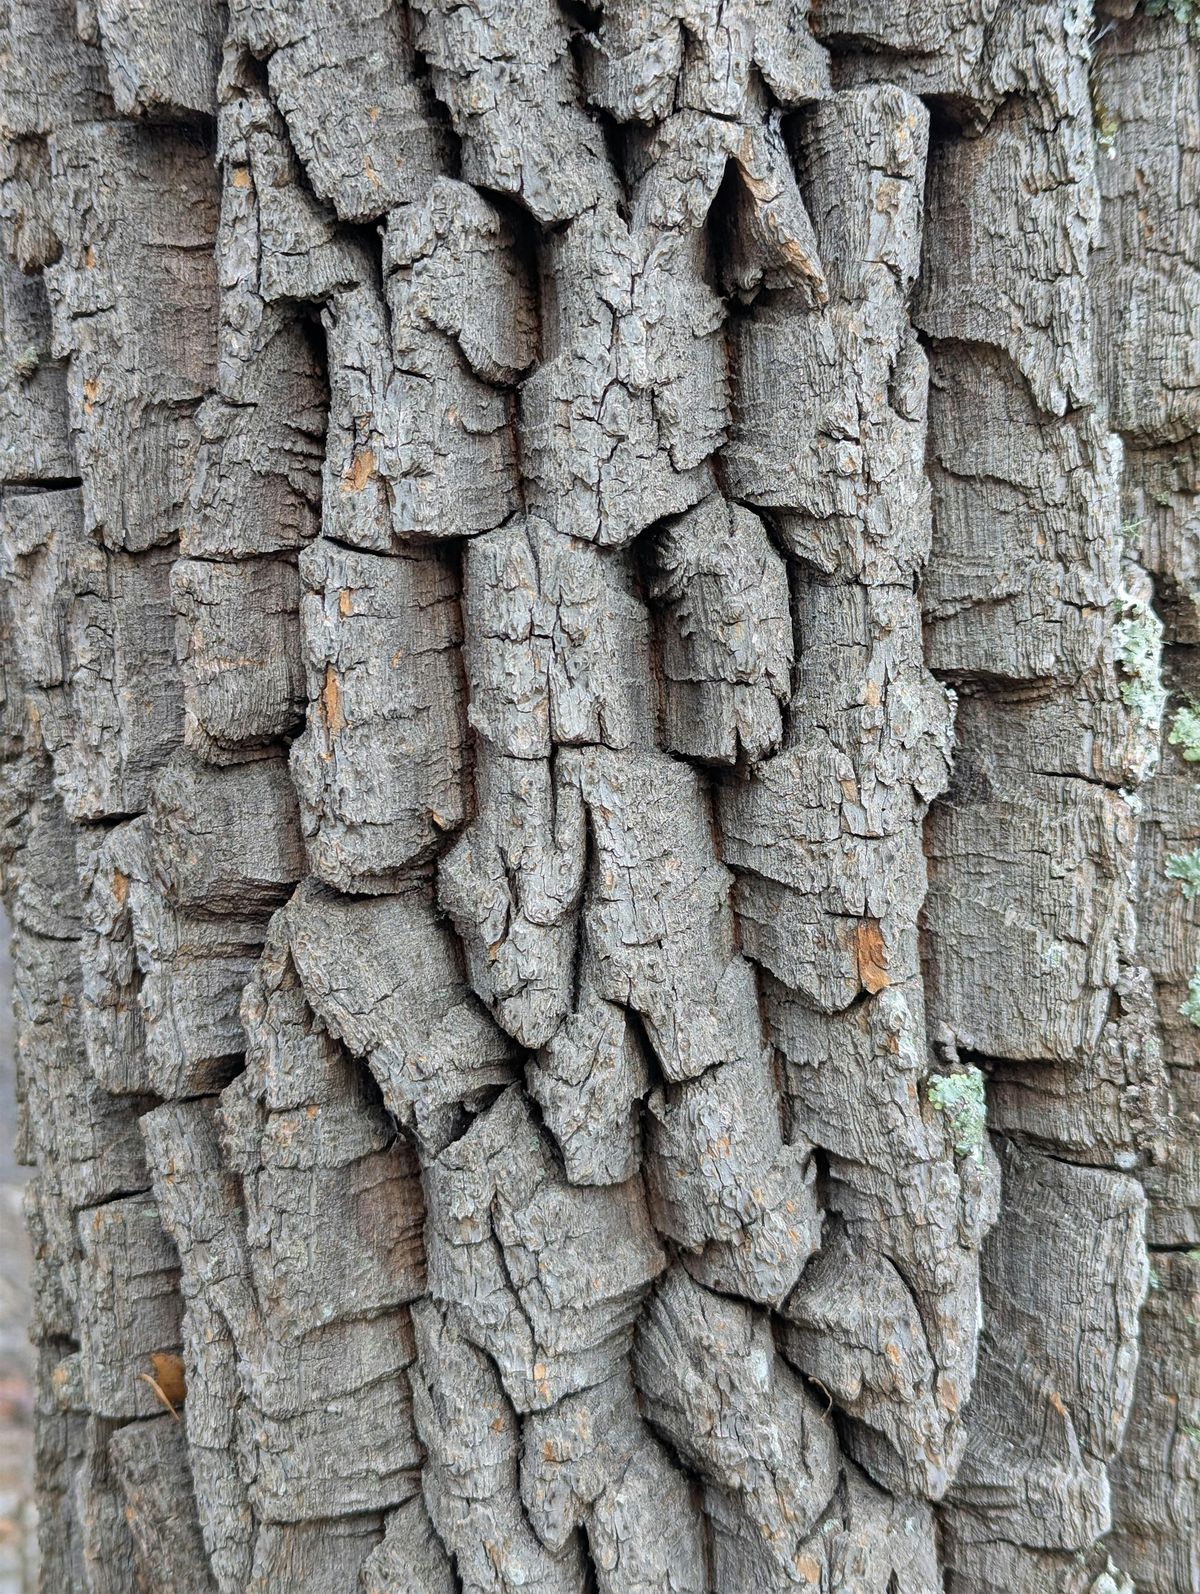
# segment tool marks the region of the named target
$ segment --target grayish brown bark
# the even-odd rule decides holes
[[[0,0],[0,864],[13,933],[21,1123],[36,1261],[42,1587],[94,1594],[989,1594],[1172,1594],[1200,1587],[1199,1042],[1200,521],[1200,45],[1186,19],[1116,0],[820,0],[606,0],[592,9],[550,0]]]

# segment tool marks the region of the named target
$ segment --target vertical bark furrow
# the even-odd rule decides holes
[[[931,163],[919,324],[932,341],[930,455],[935,537],[923,593],[931,664],[959,690],[954,776],[928,823],[927,961],[931,1035],[948,1060],[968,1059],[987,1075],[987,1112],[1003,1168],[1001,1218],[984,1245],[980,1373],[966,1419],[965,1456],[942,1513],[948,1584],[954,1590],[1080,1589],[1116,1575],[1101,1544],[1112,1523],[1110,1466],[1125,1436],[1138,1349],[1137,1316],[1147,1285],[1144,1190],[1132,1174],[1161,1156],[1167,1136],[1165,1076],[1136,935],[1138,786],[1152,768],[1162,702],[1158,673],[1159,632],[1144,575],[1120,537],[1119,446],[1098,397],[1088,279],[1098,205],[1086,8],[1039,5],[999,10],[970,88],[975,104],[963,132],[943,132]]]
[[[1101,221],[1095,305],[1102,376],[1113,423],[1125,443],[1122,510],[1130,541],[1152,576],[1154,605],[1164,624],[1163,675],[1168,692],[1160,762],[1144,789],[1139,840],[1141,954],[1148,963],[1172,1099],[1175,1140],[1170,1159],[1146,1174],[1151,1285],[1142,1317],[1140,1358],[1129,1431],[1113,1477],[1114,1550],[1141,1590],[1156,1594],[1200,1582],[1200,1350],[1195,1303],[1200,1176],[1196,1134],[1200,1053],[1195,996],[1200,955],[1192,873],[1200,837],[1200,788],[1193,765],[1197,624],[1197,494],[1200,490],[1200,374],[1191,337],[1200,280],[1200,189],[1195,161],[1200,125],[1200,49],[1194,27],[1166,16],[1152,23],[1117,18],[1103,44],[1094,71],[1093,94],[1106,121],[1110,157],[1100,163]]]
[[[936,1594],[1129,1594],[1197,1583],[1194,1128],[1200,723],[1195,675],[1195,43],[1187,24],[1118,2],[1106,32],[1086,0],[823,0],[810,25],[806,0],[499,0],[0,0],[0,763],[0,861],[14,941],[22,1154],[31,1160],[44,1588],[201,1594]]]
[[[148,809],[160,768],[179,744],[182,708],[168,583],[196,450],[195,410],[214,373],[214,189],[205,132],[168,121],[153,132],[115,120],[100,51],[76,34],[73,5],[8,7],[4,128],[15,157],[7,163],[5,211],[21,266],[46,270],[13,297],[5,321],[4,565],[13,632],[11,662],[25,724],[9,790],[22,794],[26,812],[9,815],[6,897],[16,928],[20,989],[16,1034],[31,1146],[39,1170],[32,1197],[42,1308],[33,1330],[41,1345],[39,1484],[48,1507],[42,1534],[43,1585],[112,1592],[155,1587],[162,1561],[153,1531],[135,1532],[119,1474],[119,1436],[131,1421],[152,1425],[183,1393],[178,1262],[152,1195],[138,1122],[160,1085],[143,1055],[144,1028],[116,1011],[137,995],[129,938],[122,933],[99,974],[89,963],[94,924],[83,893],[117,821]],[[179,1586],[208,1586],[187,1475],[169,1506],[179,1542],[192,1544]],[[161,1068],[168,1078],[187,1066],[173,1050]],[[163,1508],[142,1490],[147,1516]],[[110,875],[114,899],[129,880]]]
[[[764,970],[768,1035],[783,1057],[793,1131],[822,1147],[829,1173],[825,1242],[784,1309],[783,1352],[821,1385],[846,1416],[849,1452],[880,1482],[900,1492],[941,1497],[962,1454],[960,1413],[973,1379],[979,1241],[994,1217],[995,1171],[971,1110],[975,1081],[969,1073],[930,1076],[916,923],[925,889],[920,827],[926,804],[946,785],[950,702],[922,666],[919,610],[911,588],[929,549],[929,496],[923,468],[927,370],[908,315],[919,258],[928,117],[919,102],[894,87],[869,87],[836,94],[799,118],[793,131],[799,174],[828,284],[828,304],[814,307],[796,288],[765,294],[733,323],[737,405],[725,463],[731,490],[769,514],[794,565],[792,612],[798,660],[779,753],[722,787],[718,804],[725,856],[738,874],[736,900],[744,945]],[[917,1229],[902,1214],[912,1208],[926,1215]]]

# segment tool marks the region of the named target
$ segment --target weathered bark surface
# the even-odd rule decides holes
[[[1086,1],[660,0],[0,0],[0,552],[0,850],[14,945],[22,1155],[34,1164],[42,1587],[96,1594],[835,1594],[1180,1594],[1200,1573],[1200,782],[1200,44],[1181,6]]]

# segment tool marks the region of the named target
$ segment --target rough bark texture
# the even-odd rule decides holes
[[[977,0],[808,0],[0,0],[0,356],[0,845],[14,944],[22,1154],[34,1164],[42,1581],[47,1594],[934,1594],[1181,1594],[1200,1577],[1200,783],[1200,48],[1187,1]]]

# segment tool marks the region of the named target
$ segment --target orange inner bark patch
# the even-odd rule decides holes
[[[1047,1398],[1049,1403],[1058,1414],[1065,1417],[1067,1414],[1065,1405],[1060,1395],[1057,1391],[1052,1391]]]
[[[322,713],[329,731],[333,735],[339,734],[346,724],[341,705],[341,689],[339,680],[336,672],[331,664],[327,664],[320,698]]]
[[[84,401],[84,412],[89,415],[93,412],[99,391],[99,381],[95,378],[87,378],[83,383]]]
[[[343,589],[339,592],[338,605],[338,611],[340,616],[347,617],[352,613],[352,596],[349,589]]]
[[[344,493],[357,493],[363,490],[374,473],[377,462],[376,454],[372,448],[366,448],[355,453],[348,470],[343,476],[340,489]]]
[[[959,1411],[961,1402],[958,1391],[952,1380],[942,1375],[937,1382],[937,1397],[939,1405],[947,1412],[953,1413]]]
[[[234,187],[240,189],[247,189],[250,185],[250,176],[249,172],[246,168],[240,167],[233,170],[231,181]]]
[[[797,1573],[809,1583],[819,1583],[821,1574],[820,1564],[812,1557],[806,1555],[798,1558],[795,1562]]]
[[[84,256],[84,261],[85,269],[91,270],[95,268],[96,262],[96,256],[94,247],[88,244]]]
[[[163,1352],[151,1354],[152,1377],[155,1384],[165,1399],[173,1406],[181,1405],[186,1397],[186,1378],[183,1360],[178,1354]]]
[[[886,967],[886,954],[879,922],[872,919],[865,919],[858,922],[855,933],[855,948],[860,982],[869,993],[876,994],[891,983]]]
[[[381,187],[379,178],[374,167],[369,153],[365,153],[363,159],[363,167],[365,175],[373,187],[377,188]]]
[[[113,895],[118,906],[123,906],[128,898],[129,878],[119,870],[114,869],[112,879],[112,887]]]

